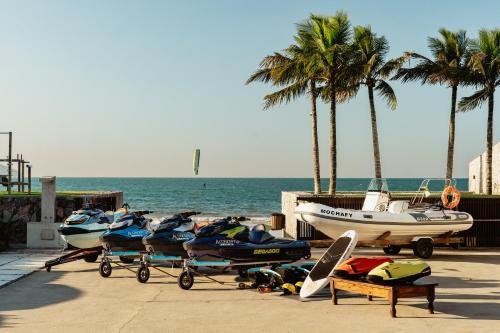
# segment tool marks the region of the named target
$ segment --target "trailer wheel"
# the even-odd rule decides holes
[[[136,274],[136,279],[137,277],[138,282],[142,283],[146,283],[149,279],[150,275],[150,271],[148,267],[144,265],[141,265],[138,270]]]
[[[178,283],[179,287],[185,290],[189,290],[192,286],[194,283],[194,279],[193,274],[186,270],[179,275],[178,279]]]
[[[431,257],[433,252],[433,245],[431,240],[427,238],[421,238],[413,244],[413,251],[415,256],[425,259],[427,259]]]
[[[88,263],[92,263],[97,261],[99,254],[100,253],[96,253],[94,254],[89,254],[84,257],[84,261]]]
[[[106,278],[110,276],[112,272],[112,268],[110,263],[106,260],[103,260],[100,264],[99,268],[99,272],[102,277]]]
[[[399,246],[393,245],[389,245],[383,248],[384,253],[388,254],[389,255],[396,255],[400,253],[401,249],[401,247]]]
[[[248,270],[245,268],[238,268],[238,275],[242,278],[248,278],[249,274],[248,275]]]
[[[120,261],[125,264],[132,264],[134,262],[134,258],[130,258],[125,256],[119,256]]]

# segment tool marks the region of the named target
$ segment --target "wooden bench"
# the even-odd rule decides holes
[[[392,317],[396,317],[396,308],[397,300],[400,298],[426,297],[428,302],[428,310],[433,315],[434,311],[435,287],[439,285],[437,283],[423,284],[415,284],[391,286],[378,285],[359,281],[348,280],[337,278],[331,278],[330,285],[333,305],[337,305],[338,301],[337,292],[340,290],[366,295],[369,301],[371,301],[373,296],[386,298],[390,304],[390,313]]]

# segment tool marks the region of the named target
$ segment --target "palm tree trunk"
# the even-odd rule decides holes
[[[329,194],[334,195],[336,191],[336,183],[337,161],[336,138],[336,99],[335,88],[331,86],[330,91],[330,98],[331,102],[330,109],[330,173]]]
[[[316,104],[317,96],[316,85],[313,79],[310,83],[311,96],[312,104],[311,116],[312,120],[312,139],[313,161],[313,170],[314,190],[314,194],[318,194],[321,192],[320,175],[319,147],[318,140],[317,115],[317,109]]]
[[[493,123],[494,97],[492,91],[488,97],[488,112],[487,135],[487,163],[486,186],[486,194],[491,195],[492,193],[492,159],[493,137]]]
[[[450,180],[453,176],[454,149],[455,135],[455,123],[456,107],[457,91],[457,87],[455,84],[452,88],[452,94],[451,107],[449,127],[449,139],[448,144],[447,163],[446,178]]]
[[[373,87],[372,85],[368,85],[368,89],[370,108],[371,117],[372,137],[373,151],[374,155],[375,171],[375,178],[382,178],[381,167],[381,162],[379,146],[378,135],[377,122],[375,106],[374,104]]]

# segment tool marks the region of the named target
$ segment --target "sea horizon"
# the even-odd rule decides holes
[[[124,193],[124,200],[134,209],[147,209],[152,210],[159,215],[169,215],[182,211],[189,210],[200,211],[204,217],[238,216],[256,217],[260,218],[267,217],[272,213],[281,211],[281,191],[313,191],[313,178],[305,178],[219,177],[56,177],[56,191],[120,191]],[[416,191],[424,178],[387,178],[390,191]],[[365,191],[371,178],[337,178],[337,191]],[[458,189],[466,192],[468,188],[468,178],[456,178]],[[38,191],[42,188],[37,178],[33,178],[32,191]],[[328,191],[328,178],[323,178],[322,183],[322,191]],[[440,191],[440,188],[431,188],[431,190]]]

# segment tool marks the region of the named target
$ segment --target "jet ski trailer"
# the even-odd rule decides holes
[[[373,179],[367,191],[362,210],[329,207],[321,204],[308,202],[300,202],[295,209],[295,215],[298,220],[308,223],[318,230],[333,239],[347,230],[356,230],[359,238],[358,246],[383,246],[386,254],[395,255],[404,247],[412,248],[415,255],[422,258],[431,258],[434,244],[451,245],[461,243],[463,239],[459,237],[452,237],[455,233],[469,229],[473,223],[472,215],[455,209],[460,201],[460,193],[456,189],[454,180],[448,179],[427,179],[423,181],[418,191],[411,200],[391,200],[386,179]],[[437,184],[445,187],[442,193],[440,202],[435,205],[423,201],[430,196],[431,185]]]

